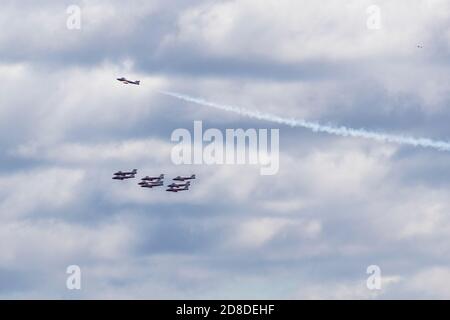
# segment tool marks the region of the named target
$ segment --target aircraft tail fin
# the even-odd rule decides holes
[[[138,85],[140,85],[140,80],[137,80],[136,83]]]

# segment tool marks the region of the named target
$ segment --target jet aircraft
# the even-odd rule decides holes
[[[174,192],[174,193],[182,191],[189,190],[189,188],[190,187],[186,186],[182,188],[170,188],[170,187],[167,189],[165,190],[169,192]]]
[[[179,184],[173,183],[167,186],[169,188],[174,188],[183,187],[190,186],[190,182],[188,181],[189,182]]]
[[[119,171],[114,173],[112,179],[118,180],[122,180],[126,179],[135,178],[135,174],[137,173],[137,169],[133,169],[132,171],[128,172],[124,171],[126,172]]]
[[[196,175],[194,174],[193,173],[190,177],[184,176],[186,177],[178,176],[172,180],[179,181],[184,181],[194,179],[196,179]]]
[[[140,81],[138,80],[134,81],[128,80],[124,77],[119,78],[115,79],[121,82],[124,84],[129,84],[140,85]]]
[[[161,175],[157,177],[153,177],[147,176],[141,179],[141,180],[146,181],[156,181],[154,180],[161,181],[163,178],[164,180],[164,174],[159,174]]]
[[[114,175],[133,175],[137,174],[137,169],[133,169],[133,170],[128,172],[124,171],[125,172],[119,171],[114,173]]]
[[[143,188],[151,188],[159,186],[163,186],[163,182],[161,181],[159,182],[140,182],[139,185]]]

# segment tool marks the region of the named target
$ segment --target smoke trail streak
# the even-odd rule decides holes
[[[306,128],[315,132],[321,132],[344,137],[348,136],[376,140],[376,141],[396,143],[404,145],[409,145],[419,147],[433,148],[442,151],[450,151],[450,143],[444,141],[434,140],[426,138],[417,138],[398,135],[388,134],[360,129],[349,128],[344,126],[337,126],[323,125],[319,123],[301,119],[287,118],[281,117],[273,114],[242,108],[236,106],[224,105],[204,100],[204,99],[168,91],[159,91],[162,95],[170,96],[187,102],[191,102],[200,105],[210,107],[260,120],[264,120],[276,123],[287,125],[293,127],[301,127]]]

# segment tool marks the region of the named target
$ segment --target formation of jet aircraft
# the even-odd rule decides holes
[[[176,183],[174,182],[168,185],[166,191],[168,192],[172,192],[176,193],[182,191],[186,191],[190,188],[191,182],[186,180],[191,180],[196,179],[195,173],[190,176],[178,176],[172,179],[175,181],[179,181],[183,183]],[[143,188],[150,188],[150,189],[155,187],[164,186],[164,174],[160,174],[159,176],[146,176],[142,178],[138,185]],[[119,171],[114,173],[112,179],[119,180],[123,180],[128,179],[135,178],[137,173],[137,169],[133,169],[132,171],[123,171],[125,172]]]
[[[124,84],[129,84],[140,85],[140,81],[139,80],[133,81],[129,80],[124,77],[119,78],[115,79],[123,83]]]
[[[196,175],[192,174],[191,176],[178,176],[172,179],[174,181],[182,183],[172,183],[168,185],[166,191],[176,193],[182,191],[188,191],[191,184],[191,182],[187,180],[192,180],[196,179]],[[146,176],[142,178],[138,185],[143,188],[152,188],[157,187],[164,186],[164,174],[160,174],[159,176]],[[134,178],[137,173],[136,168],[130,172],[125,172],[119,171],[114,174],[112,179],[118,180],[122,180]],[[129,84],[140,85],[140,81],[138,80],[135,81],[129,80],[124,77],[121,77],[116,79],[124,84]]]

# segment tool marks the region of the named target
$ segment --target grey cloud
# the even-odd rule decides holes
[[[379,1],[385,16],[385,30],[377,34],[365,29],[365,2],[359,2],[350,9],[326,0],[322,6],[296,1],[305,10],[292,10],[290,2],[175,1],[167,2],[79,1],[85,21],[80,32],[65,29],[66,2],[41,1],[7,2],[0,14],[0,20],[8,25],[0,37],[2,85],[0,89],[0,284],[2,298],[364,298],[448,298],[447,281],[448,249],[448,153],[324,135],[285,127],[280,127],[280,170],[277,176],[261,177],[256,166],[174,166],[170,161],[170,133],[177,128],[192,129],[193,120],[203,120],[205,128],[271,128],[276,126],[175,101],[156,94],[157,90],[169,89],[223,103],[294,117],[395,133],[448,140],[448,23],[444,15],[432,16],[431,11],[447,12],[448,2],[437,1],[428,9],[420,2]],[[112,184],[111,172],[136,167],[140,174],[166,173],[169,177],[194,172],[199,176],[188,194],[170,195],[162,190],[140,190],[133,181]],[[366,266],[378,263],[389,283],[375,296],[365,289]],[[83,268],[84,289],[78,294],[65,289],[65,267],[75,263]],[[119,74],[143,80],[140,87],[123,86],[114,80]],[[328,19],[310,20],[326,9]],[[423,42],[424,50],[416,49],[416,41]],[[266,6],[276,4],[268,17]],[[408,25],[412,17],[418,24]],[[401,10],[406,3],[410,11]]]

